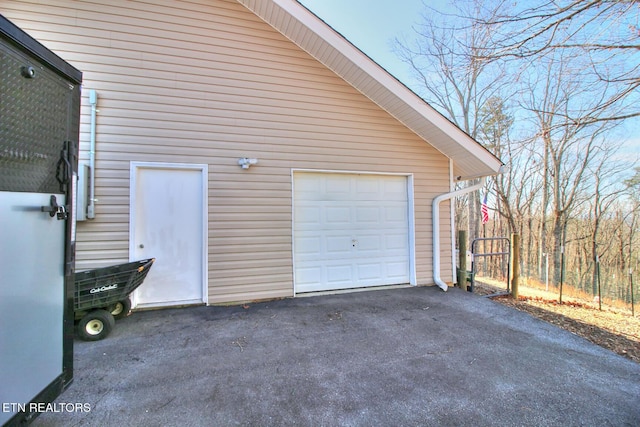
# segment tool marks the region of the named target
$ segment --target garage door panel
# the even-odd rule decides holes
[[[375,280],[382,276],[382,266],[378,263],[365,263],[357,265],[358,277],[358,281],[371,281],[371,283],[375,283]]]
[[[326,223],[333,224],[344,224],[346,225],[352,223],[352,214],[351,210],[349,206],[338,206],[325,203],[318,207],[324,210],[325,214],[324,218]]]
[[[302,205],[296,207],[295,214],[296,220],[299,225],[306,224],[311,224],[315,226],[320,223],[320,211],[314,206],[306,206]]]
[[[406,246],[406,236],[403,234],[386,234],[384,241],[384,250],[389,251],[396,250],[400,250],[404,254]]]
[[[408,218],[408,213],[407,209],[406,204],[396,206],[394,205],[390,206],[386,206],[383,208],[384,216],[383,216],[385,224],[389,225],[394,224],[402,228],[406,227]]]
[[[298,201],[307,200],[315,200],[323,194],[322,187],[322,182],[317,180],[309,179],[300,179],[295,181],[295,190]]]
[[[294,178],[294,239],[296,292],[306,292],[408,283],[410,266],[407,176],[397,176],[317,173],[295,173]]]
[[[333,285],[333,286],[340,285],[340,288],[348,288],[353,280],[352,273],[353,271],[351,263],[346,264],[330,266],[326,268],[327,283]],[[346,285],[348,286],[341,286]]]
[[[360,179],[361,180],[356,179],[355,182],[356,198],[359,200],[378,200],[381,196],[380,185],[380,181],[377,179],[366,179],[368,180]]]
[[[325,178],[324,185],[320,186],[324,188],[324,193],[323,195],[325,200],[348,200],[349,196],[352,192],[351,187],[352,183],[350,178],[346,175],[341,176],[337,175],[333,175]]]
[[[314,286],[318,284],[319,280],[322,276],[322,268],[318,266],[314,267],[306,267],[300,268],[296,270],[296,279],[299,286]]]
[[[387,277],[392,278],[404,278],[407,270],[409,266],[406,261],[400,261],[396,262],[390,262],[386,263],[387,273]]]
[[[299,255],[310,255],[314,257],[316,256],[316,254],[322,250],[322,237],[318,235],[313,235],[309,236],[303,236],[299,237],[298,242],[299,251],[296,253]]]
[[[326,251],[327,257],[338,256],[349,256],[352,248],[351,240],[348,236],[340,235],[335,236],[328,236],[325,238],[326,246]]]
[[[407,200],[406,185],[406,180],[397,179],[393,180],[383,180],[383,189],[384,187],[383,196],[386,201],[387,200],[403,201]]]
[[[358,224],[371,223],[375,224],[379,224],[382,216],[380,206],[360,206],[355,208],[355,217]]]
[[[356,239],[351,239],[356,241],[351,245],[355,253],[354,255],[357,256],[357,254],[363,254],[370,256],[372,252],[381,253],[383,249],[382,244],[382,237],[378,235],[364,235],[360,234]]]

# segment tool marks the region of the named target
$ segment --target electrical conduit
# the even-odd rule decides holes
[[[87,218],[91,219],[95,218],[95,162],[96,130],[97,94],[95,90],[91,89],[89,92],[89,103],[91,108],[90,123],[90,138],[89,161],[89,196],[87,212]]]

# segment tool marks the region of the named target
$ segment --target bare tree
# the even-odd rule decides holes
[[[537,265],[540,278],[544,252],[549,255],[556,284],[561,273],[561,248],[570,244],[573,285],[585,285],[587,291],[593,287],[593,254],[606,255],[607,268],[638,262],[640,201],[628,195],[630,202],[622,205],[619,185],[624,179],[621,169],[614,166],[614,127],[630,117],[640,117],[640,90],[640,50],[639,37],[640,1],[618,0],[539,0],[534,4],[527,2],[467,0],[455,3],[456,12],[444,14],[427,7],[422,23],[414,28],[415,40],[411,42],[396,40],[395,51],[414,71],[417,93],[461,128],[508,164],[508,172],[489,181],[491,192],[495,195],[497,218],[491,225],[501,235],[515,230],[522,234],[524,271],[530,272]],[[456,218],[461,218],[468,207],[469,240],[479,236],[480,200],[477,193],[465,200],[456,200]],[[638,173],[626,184],[640,195]]]
[[[491,37],[490,28],[480,25],[472,25],[471,17],[476,14],[481,1],[471,3],[472,11],[459,10],[459,16],[447,15],[425,5],[427,12],[423,15],[421,24],[414,26],[415,40],[411,42],[396,39],[394,47],[397,54],[413,70],[419,95],[432,105],[473,138],[477,138],[482,125],[482,109],[492,98],[504,98],[500,82],[507,74],[500,64],[484,60],[489,54],[486,50]],[[467,201],[458,202],[456,210],[464,203],[468,208],[469,241],[479,236],[480,222],[480,201],[478,193],[471,193]]]
[[[585,88],[582,76],[583,68],[575,60],[575,56],[562,52],[555,52],[541,59],[524,74],[529,81],[522,105],[536,120],[532,125],[537,131],[537,136],[542,143],[542,180],[540,238],[539,271],[541,271],[542,253],[551,253],[553,261],[554,280],[559,283],[561,268],[561,254],[566,238],[566,226],[576,205],[585,201],[588,197],[585,176],[596,155],[606,143],[602,136],[617,124],[612,121],[576,121],[570,117],[575,114],[580,117],[599,117],[603,112],[593,99],[591,86]],[[553,243],[551,249],[547,245],[548,231],[550,231]],[[551,230],[547,230],[548,222]]]
[[[490,179],[489,184],[496,196],[495,209],[499,215],[497,219],[504,218],[508,227],[500,226],[499,221],[493,236],[507,236],[511,233],[518,233],[521,237],[521,271],[528,273],[530,264],[532,260],[532,250],[537,246],[537,241],[531,238],[534,220],[533,212],[535,205],[536,199],[540,193],[542,183],[540,179],[540,162],[536,155],[532,140],[528,139],[520,140],[512,140],[513,127],[515,120],[513,115],[506,106],[504,100],[497,98],[491,98],[481,110],[483,125],[477,139],[508,165],[505,172]]]
[[[499,0],[499,6],[491,8],[487,13],[476,14],[476,23],[491,29],[491,50],[486,50],[489,60],[523,59],[529,61],[560,51],[570,54],[584,66],[582,77],[584,81],[593,86],[598,108],[592,108],[589,115],[577,115],[567,110],[567,120],[583,123],[613,120],[617,121],[640,116],[640,109],[638,105],[640,81],[640,4],[637,0],[540,0],[536,2],[513,2],[509,0]]]
[[[500,64],[485,60],[491,54],[488,47],[491,40],[490,28],[472,24],[472,18],[481,6],[474,1],[471,11],[460,9],[458,15],[449,15],[427,6],[421,24],[414,26],[415,39],[411,41],[395,39],[394,50],[402,60],[410,66],[413,71],[419,93],[425,100],[437,109],[473,138],[477,137],[480,129],[481,109],[492,98],[504,98],[500,81],[506,76],[506,72]]]
[[[599,146],[594,154],[594,160],[588,168],[586,179],[590,197],[588,201],[590,213],[590,231],[591,257],[594,267],[604,254],[616,244],[622,230],[625,215],[619,215],[618,220],[608,222],[613,225],[609,231],[609,236],[603,238],[602,228],[603,222],[607,217],[610,210],[618,205],[622,195],[628,191],[628,187],[621,184],[617,178],[624,171],[629,169],[630,165],[627,161],[621,161],[615,157],[621,144],[610,143]],[[597,291],[597,273],[595,267],[592,271],[591,286],[594,295]],[[625,270],[623,266],[621,271]]]
[[[513,152],[513,145],[509,140],[509,132],[513,122],[513,117],[507,113],[505,104],[502,99],[495,97],[487,100],[487,101],[480,111],[480,120],[482,124],[479,131],[478,140],[504,162],[509,165],[513,166],[516,153]],[[512,204],[510,203],[511,193],[515,188],[510,184],[515,172],[510,169],[505,173],[493,178],[493,186],[497,197],[496,208],[501,216],[506,219],[512,232],[517,231],[516,219]]]
[[[629,269],[635,268],[636,273],[638,270],[638,264],[640,261],[640,242],[638,242],[638,237],[640,233],[640,167],[635,166],[633,176],[624,181],[624,183],[628,190],[628,203],[625,212],[628,213],[626,223],[628,227],[628,253],[626,258]],[[621,252],[624,252],[624,247],[622,247]]]

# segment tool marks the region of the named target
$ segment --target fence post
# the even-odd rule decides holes
[[[467,266],[466,264],[467,258],[466,254],[467,250],[467,230],[458,230],[458,246],[459,250],[458,257],[459,262],[458,263],[459,267],[457,281],[460,288],[466,291],[467,289]]]
[[[631,300],[632,316],[635,317],[635,304],[634,297],[633,278],[633,271],[630,267],[629,270],[629,284],[630,286]]]
[[[520,272],[520,236],[516,233],[512,233],[511,238],[511,268],[512,272],[511,279],[511,294],[514,299],[518,300],[518,288]]]
[[[561,245],[561,265],[560,278],[559,299],[559,303],[562,304],[563,287],[564,277],[565,264],[564,251],[564,245]]]
[[[600,268],[599,257],[597,254],[595,260],[596,263],[595,268],[596,266],[597,278],[598,298],[598,303],[600,312],[602,309],[602,302],[601,287],[600,272]]]

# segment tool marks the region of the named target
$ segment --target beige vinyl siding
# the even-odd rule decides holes
[[[89,112],[86,89],[95,89],[99,96],[97,123],[96,172],[96,219],[78,224],[77,266],[80,270],[129,261],[129,174],[131,161],[195,163],[209,164],[208,189],[208,267],[209,304],[289,296],[293,295],[291,169],[306,169],[414,174],[417,284],[432,284],[431,251],[431,202],[434,196],[449,190],[449,160],[360,93],[236,1],[79,1],[61,0],[54,2],[0,0],[4,15],[84,73],[81,136],[82,159],[88,158]],[[452,278],[449,206],[442,204],[442,275],[445,280]],[[259,164],[243,171],[236,163],[241,156],[259,158]]]

